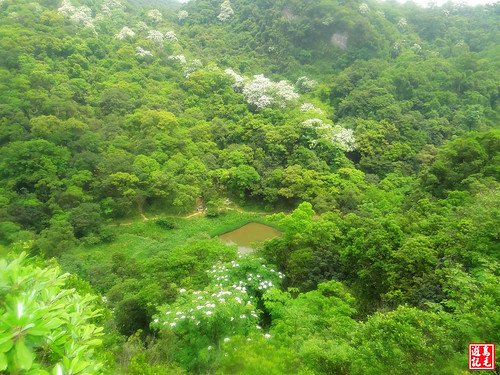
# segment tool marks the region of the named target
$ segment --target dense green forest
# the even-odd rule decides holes
[[[468,374],[468,342],[500,343],[500,248],[499,244],[500,112],[500,4],[474,7],[452,4],[422,8],[412,3],[347,0],[192,0],[187,2],[139,0],[0,0],[0,374],[122,374],[141,375],[180,374],[337,374],[341,375],[416,374]],[[217,236],[253,221],[278,229],[282,235],[255,246],[254,253],[244,255]]]

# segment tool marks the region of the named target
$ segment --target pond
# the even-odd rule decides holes
[[[281,235],[281,232],[274,228],[263,224],[252,222],[232,231],[223,234],[219,236],[221,240],[229,244],[236,244],[238,247],[238,252],[241,254],[246,254],[251,253],[255,250],[252,247],[253,244],[265,241]]]

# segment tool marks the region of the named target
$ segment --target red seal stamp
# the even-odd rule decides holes
[[[469,343],[469,364],[468,366],[469,370],[496,370],[495,358],[496,344],[478,343]]]

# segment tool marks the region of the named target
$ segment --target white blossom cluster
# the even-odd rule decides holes
[[[285,81],[274,82],[262,75],[255,75],[252,80],[246,81],[242,91],[247,103],[254,106],[259,110],[275,105],[281,108],[285,108],[289,103],[299,98],[299,95],[295,92],[294,87]]]
[[[232,8],[229,0],[224,0],[221,4],[220,8],[220,12],[217,18],[221,21],[224,22],[229,19],[234,15],[234,11]]]
[[[153,21],[157,23],[162,21],[163,17],[161,12],[157,9],[153,9],[149,11],[148,10],[147,16]]]
[[[120,39],[118,40],[123,40],[127,38],[132,38],[135,36],[135,32],[131,29],[128,27],[126,26],[121,29],[121,30],[117,35],[116,33],[116,38]]]
[[[124,5],[118,0],[108,0],[102,5],[101,10],[101,14],[107,16],[111,16],[113,12],[113,10],[119,9],[123,9]]]
[[[136,25],[136,29],[138,29],[140,31],[147,31],[149,28],[145,22],[141,21],[139,21]]]
[[[302,104],[300,108],[301,112],[315,112],[319,114],[324,114],[324,111],[319,108],[318,108],[311,103],[306,102]]]
[[[171,60],[178,62],[183,65],[187,64],[187,60],[186,58],[182,53],[181,55],[177,55],[169,56],[168,59]]]
[[[225,70],[225,74],[230,76],[234,79],[235,83],[233,85],[233,89],[237,90],[235,91],[240,91],[243,89],[245,80],[244,77],[236,73],[233,69],[229,68]]]
[[[165,39],[169,42],[177,42],[178,40],[176,35],[174,31],[169,31],[164,34]]]
[[[406,18],[400,18],[397,25],[398,25],[398,26],[401,30],[405,30],[408,24],[408,23]]]
[[[249,262],[242,265],[237,261],[232,261],[231,263],[214,265],[208,272],[211,282],[210,286],[202,290],[189,291],[180,288],[177,301],[173,304],[162,307],[154,318],[152,326],[159,329],[164,328],[180,332],[193,331],[200,332],[206,327],[212,327],[215,322],[227,334],[247,334],[262,329],[258,324],[259,316],[255,307],[257,303],[256,293],[260,293],[279,284],[284,275],[263,265],[260,259],[254,259],[253,272],[249,271]],[[222,342],[227,343],[231,338],[225,337]],[[270,339],[270,335],[265,337]]]
[[[86,27],[94,29],[94,21],[92,17],[92,12],[90,8],[86,6],[75,7],[71,4],[70,0],[63,0],[60,7],[58,8],[58,12],[64,16],[69,18],[72,21],[76,23],[81,24]]]
[[[299,77],[295,85],[298,90],[302,92],[307,92],[312,90],[317,84],[317,82],[305,76],[301,76],[303,77]]]
[[[358,9],[361,14],[368,14],[370,10],[369,6],[367,5],[369,4],[363,3],[361,4],[360,5]]]
[[[416,43],[415,42],[411,48],[411,50],[418,54],[419,53],[422,51],[422,47],[418,44]]]
[[[356,150],[356,141],[352,129],[343,128],[337,125],[333,128],[333,132],[331,140],[338,143],[344,150],[348,152]]]
[[[151,40],[154,43],[160,45],[162,45],[164,41],[164,35],[160,31],[154,30],[150,30],[148,33],[147,39]]]
[[[186,10],[183,10],[179,11],[178,15],[178,19],[181,21],[186,19],[187,17],[188,19],[189,14]]]
[[[253,306],[247,293],[243,291],[236,289],[231,290],[222,288],[214,289],[207,288],[203,290],[185,292],[179,297],[177,306],[166,306],[155,319],[154,322],[158,327],[163,326],[167,326],[171,329],[181,328],[184,325],[196,325],[205,324],[215,319],[219,319],[224,320],[226,327],[244,325],[253,325],[257,322],[258,315]]]
[[[184,72],[185,77],[188,78],[191,74],[199,69],[203,66],[202,62],[198,59],[194,59],[185,67]]]
[[[142,57],[151,57],[153,56],[151,52],[139,46],[137,47],[136,48],[136,55]]]
[[[310,137],[309,142],[310,147],[313,148],[318,144],[318,138],[325,139],[340,146],[343,150],[348,152],[356,150],[356,141],[352,129],[344,128],[338,125],[334,126],[325,122],[317,117],[303,121],[302,125],[304,128],[313,130],[316,136]]]

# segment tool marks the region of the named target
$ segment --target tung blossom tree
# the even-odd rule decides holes
[[[174,31],[169,31],[164,34],[165,39],[169,42],[177,42],[178,40],[176,35]]]
[[[136,29],[140,31],[145,31],[149,30],[149,29],[148,25],[144,22],[143,21],[139,21],[136,25]]]
[[[149,11],[148,10],[147,16],[154,22],[158,23],[162,21],[163,17],[161,12],[157,9],[153,9]]]
[[[305,102],[307,103],[303,103],[300,108],[301,112],[315,112],[319,114],[324,114],[324,111],[319,108],[318,108],[311,103]]]
[[[151,52],[139,46],[136,49],[136,55],[140,57],[151,57],[153,56]]]
[[[180,55],[176,55],[170,56],[167,58],[170,60],[175,61],[183,65],[187,64],[187,60],[185,56],[181,54]]]
[[[361,14],[368,14],[370,12],[370,8],[369,7],[366,3],[362,3],[362,5],[361,3],[358,9]]]
[[[224,0],[221,4],[220,8],[220,12],[217,18],[221,21],[224,22],[231,18],[234,14],[234,10],[232,8],[229,0]]]
[[[92,17],[92,12],[90,8],[86,6],[75,7],[71,4],[70,0],[63,0],[58,10],[59,13],[68,18],[73,22],[78,23],[76,24],[81,24],[85,27],[89,28],[94,29],[94,21]]]
[[[160,31],[154,30],[150,30],[148,33],[147,39],[151,40],[154,43],[159,45],[163,44],[164,40],[164,35]]]
[[[312,118],[302,122],[302,126],[305,131],[305,136],[309,142],[309,147],[314,148],[318,143],[319,139],[323,139],[336,144],[340,146],[343,150],[348,152],[356,150],[356,141],[354,137],[352,129],[344,128],[338,125],[333,125],[325,122],[321,119],[317,118]]]
[[[226,69],[225,73],[233,78],[235,82],[233,86],[234,90],[242,92],[248,104],[254,107],[258,110],[273,106],[284,108],[289,104],[299,98],[299,95],[295,92],[294,87],[287,82],[286,81],[274,82],[262,75],[256,75],[251,79],[246,79],[239,75],[231,69]]]
[[[299,77],[295,85],[297,89],[301,92],[308,92],[312,90],[317,84],[317,82],[305,76]]]
[[[127,38],[132,38],[135,36],[135,32],[131,29],[128,27],[126,26],[121,29],[121,30],[116,36],[118,39],[123,40]]]
[[[244,81],[245,81],[244,77],[236,73],[233,69],[229,68],[225,70],[225,74],[230,76],[234,79],[235,83],[233,85],[233,89],[235,89],[235,91],[241,92],[244,86]]]
[[[178,19],[181,21],[185,20],[187,17],[188,19],[189,13],[185,10],[181,10],[178,14]]]

